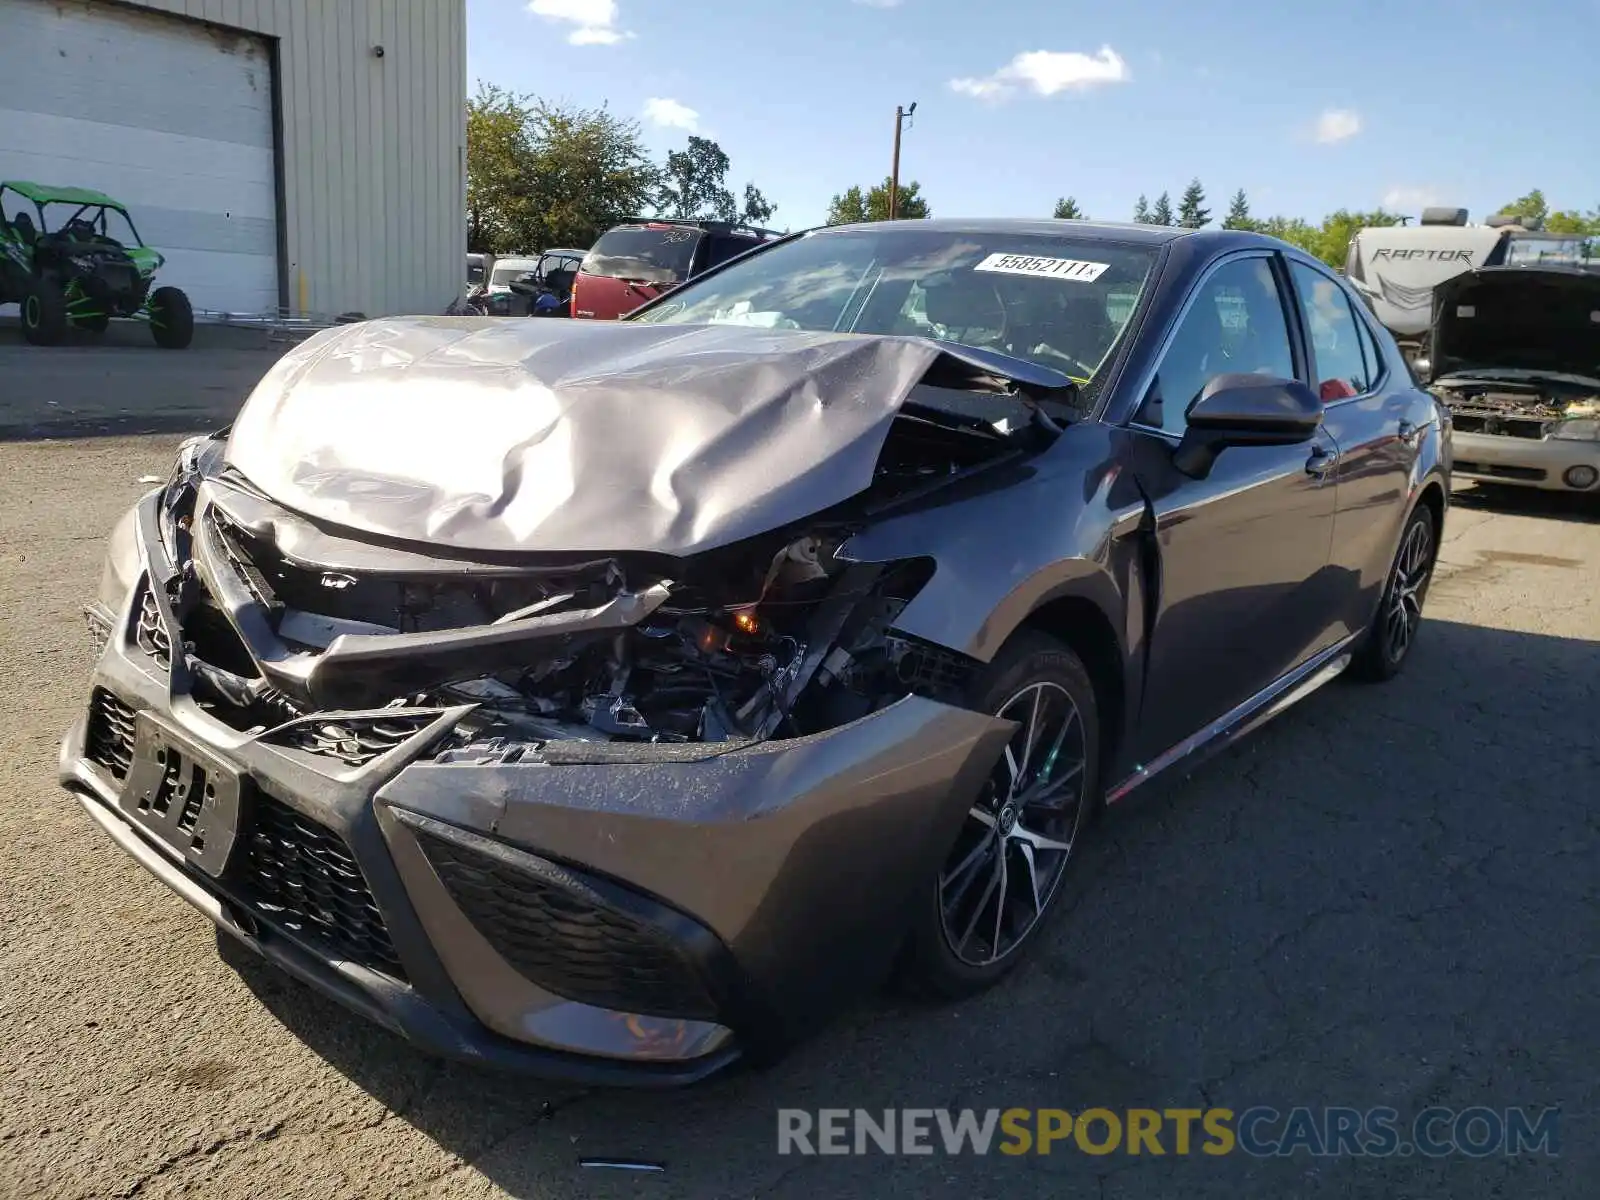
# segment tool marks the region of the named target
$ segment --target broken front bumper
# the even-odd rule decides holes
[[[1479,433],[1466,433],[1456,430],[1453,435],[1453,473],[1455,477],[1566,492],[1600,492],[1600,442],[1548,438],[1538,439]]]
[[[826,734],[729,750],[712,745],[591,747],[563,762],[436,762],[424,756],[466,709],[431,717],[360,765],[234,731],[171,689],[166,672],[131,639],[136,613],[115,614],[91,684],[89,709],[61,745],[61,781],[124,849],[228,933],[333,998],[440,1055],[590,1082],[670,1085],[694,1081],[741,1057],[768,1058],[885,975],[913,905],[926,898],[969,803],[1012,731],[1012,724],[914,696]]]

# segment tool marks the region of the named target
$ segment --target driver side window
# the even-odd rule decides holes
[[[1181,320],[1136,418],[1139,423],[1182,437],[1188,408],[1214,376],[1230,373],[1256,373],[1294,379],[1296,375],[1284,305],[1269,259],[1260,257],[1229,261],[1210,274]]]

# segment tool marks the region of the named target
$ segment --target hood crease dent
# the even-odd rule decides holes
[[[226,462],[271,499],[315,521],[378,537],[483,552],[644,552],[683,557],[761,534],[834,506],[869,487],[890,426],[911,390],[937,362],[972,372],[984,365],[958,349],[924,338],[765,330],[732,326],[689,326],[408,317],[351,324],[318,334],[281,359],[257,386],[231,428]]]

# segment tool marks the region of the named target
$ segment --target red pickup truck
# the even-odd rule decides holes
[[[601,236],[583,259],[573,284],[572,316],[579,319],[616,320],[664,292],[701,273],[781,235],[776,232],[734,222],[706,220],[640,219],[619,224]]]

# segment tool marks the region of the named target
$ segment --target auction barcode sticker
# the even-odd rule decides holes
[[[1109,264],[1082,260],[1000,253],[990,255],[974,267],[976,271],[1003,273],[1091,282],[1095,280],[1109,268]]]

